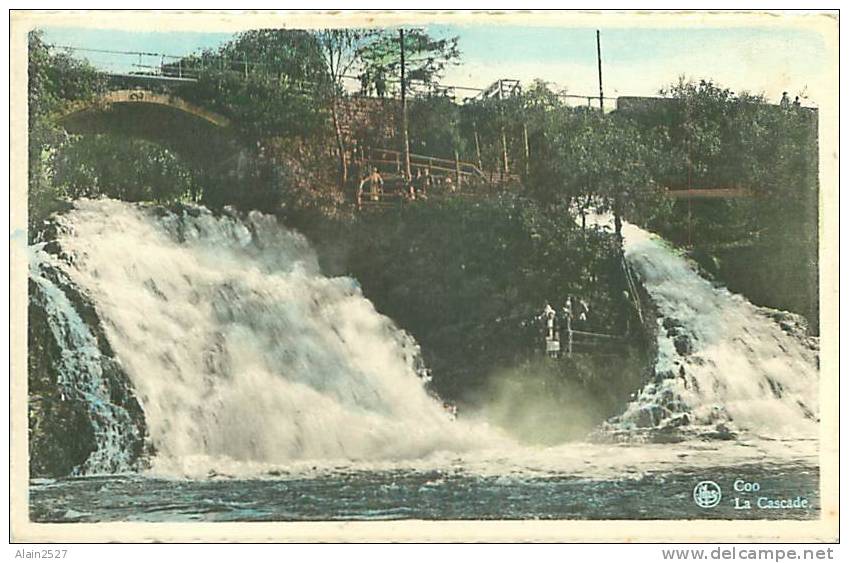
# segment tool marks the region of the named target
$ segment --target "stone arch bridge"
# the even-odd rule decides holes
[[[123,89],[109,91],[90,101],[79,102],[66,107],[58,117],[58,122],[71,134],[114,134],[151,141],[167,147],[194,165],[205,170],[221,170],[226,167],[235,172],[244,165],[247,155],[229,118],[186,101],[172,94],[142,89]]]
[[[58,122],[71,134],[117,134],[158,143],[169,148],[200,170],[224,177],[245,178],[247,164],[252,161],[252,153],[239,139],[234,125],[227,117],[186,101],[173,94],[141,88],[110,90],[95,99],[69,105],[58,117]],[[751,193],[747,190],[736,187],[693,190],[667,190],[667,195],[674,198],[689,199],[751,197]],[[356,121],[354,117],[346,116],[346,121]]]

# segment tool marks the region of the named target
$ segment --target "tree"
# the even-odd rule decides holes
[[[660,92],[669,98],[628,114],[639,124],[642,131],[659,139],[665,168],[654,173],[664,185],[673,188],[743,187],[755,193],[758,198],[729,200],[688,204],[688,230],[697,229],[700,235],[716,242],[767,236],[795,239],[815,233],[817,212],[816,143],[816,113],[804,108],[784,108],[768,104],[763,96],[743,92],[737,94],[709,80],[687,81],[682,78]],[[674,216],[667,222],[673,225]]]
[[[327,29],[319,31],[316,35],[321,48],[324,65],[329,79],[325,90],[330,100],[330,107],[340,164],[340,187],[344,186],[347,182],[348,165],[346,148],[340,122],[339,111],[339,98],[344,91],[343,79],[360,61],[362,50],[369,39],[375,36],[375,30],[346,29]]]
[[[233,118],[238,125],[245,140],[251,142],[276,136],[290,136],[309,137],[318,136],[326,125],[321,103],[321,90],[328,80],[324,68],[321,47],[313,34],[302,30],[265,29],[243,32],[214,51],[206,51],[199,55],[185,58],[186,64],[195,64],[198,58],[203,63],[198,82],[182,85],[178,92],[183,98],[212,108]]]
[[[150,142],[109,135],[86,135],[70,139],[56,150],[51,160],[54,183],[64,196],[70,199],[104,196],[129,201],[153,201],[164,203],[197,196],[199,189],[189,168],[169,149]]]
[[[448,97],[440,95],[430,95],[411,101],[409,105],[409,126],[412,151],[453,160],[455,151],[460,155],[466,156],[466,142],[460,133],[461,108]]]
[[[386,32],[373,41],[364,46],[360,53],[363,63],[362,83],[367,86],[372,80],[379,96],[385,85],[385,76],[398,73],[400,77],[400,90],[401,98],[403,151],[405,163],[405,174],[410,177],[409,136],[406,97],[414,83],[429,90],[441,76],[446,66],[459,59],[458,38],[433,39],[423,29],[400,29],[397,34]]]
[[[458,45],[458,37],[436,39],[430,36],[425,30],[416,28],[404,28],[405,78],[406,86],[410,92],[425,92],[433,88],[436,83],[443,75],[445,69],[448,65],[458,63],[461,54]],[[377,90],[378,83],[383,79],[385,87],[390,87],[395,92],[395,85],[400,86],[400,81],[392,82],[393,86],[388,86],[387,76],[400,76],[401,56],[400,34],[393,31],[381,31],[360,49],[360,56],[362,61],[361,82]]]
[[[29,191],[28,198],[29,222],[33,225],[55,210],[61,194],[52,182],[50,162],[52,151],[66,140],[66,135],[54,121],[55,114],[67,103],[92,98],[105,87],[105,80],[86,62],[49,48],[44,42],[40,31],[34,30],[28,36],[28,181]]]
[[[659,199],[650,163],[658,156],[651,141],[645,137],[631,121],[621,116],[611,115],[603,117],[593,112],[570,120],[570,127],[559,131],[554,139],[555,153],[564,165],[560,172],[563,176],[565,188],[563,196],[568,200],[582,194],[594,200],[599,211],[612,211],[615,219],[616,234],[621,236],[622,217],[631,214],[635,214],[654,204]]]

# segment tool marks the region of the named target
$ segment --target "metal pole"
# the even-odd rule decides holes
[[[400,48],[401,84],[401,93],[403,140],[404,166],[404,171],[408,180],[411,178],[410,147],[409,149],[408,121],[406,97],[405,62],[404,29],[399,29]]]
[[[599,97],[601,114],[604,115],[604,96],[602,82],[602,62],[601,53],[600,36],[600,32],[601,31],[597,30],[597,48],[598,68],[599,90]]]
[[[503,80],[499,80],[498,85],[498,95],[501,118],[501,126],[502,156],[502,180],[504,176],[509,175],[509,171],[508,152],[506,135],[504,123],[503,92]]]
[[[473,128],[475,144],[477,160],[479,169],[483,171],[482,159],[481,154],[478,131],[477,130],[476,121],[473,121]]]
[[[523,123],[523,137],[524,145],[525,167],[525,173],[526,179],[529,175],[530,166],[529,155],[529,145],[528,132],[526,123]]]
[[[461,186],[461,176],[459,159],[459,155],[457,150],[455,148],[454,152],[455,164],[455,172],[457,189],[460,190]]]

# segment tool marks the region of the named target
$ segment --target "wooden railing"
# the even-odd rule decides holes
[[[468,178],[491,183],[520,182],[520,178],[518,175],[492,171],[484,171],[474,163],[458,159],[450,159],[425,155],[410,153],[410,167],[413,172],[428,169],[431,173],[435,171],[444,175],[451,174],[458,178]],[[364,160],[368,163],[379,164],[392,167],[398,175],[404,170],[404,156],[402,151],[383,148],[367,148],[364,152]]]
[[[475,164],[457,159],[449,159],[414,153],[410,153],[410,166],[414,171],[428,169],[432,172],[437,171],[467,177],[474,177],[486,180],[486,175]],[[399,174],[403,171],[404,163],[404,156],[402,151],[380,148],[368,148],[365,157],[368,162],[393,166]]]
[[[520,178],[516,175],[511,175],[498,172],[486,172],[474,163],[463,161],[458,158],[450,159],[414,153],[410,153],[410,168],[413,178],[409,180],[414,184],[419,181],[420,172],[430,176],[430,186],[426,195],[417,192],[412,194],[404,185],[404,152],[393,149],[367,147],[355,153],[352,160],[362,174],[357,180],[355,199],[358,209],[369,207],[382,208],[417,199],[439,199],[459,197],[480,197],[491,194],[490,190],[467,189],[467,185],[483,186],[489,188],[495,188],[510,183],[520,183]],[[384,183],[384,189],[377,195],[363,188],[370,180],[363,177],[373,168],[377,168],[381,173]]]
[[[730,188],[711,188],[677,189],[665,188],[666,195],[675,199],[716,199],[737,198],[754,197],[754,193],[750,190],[738,187]]]

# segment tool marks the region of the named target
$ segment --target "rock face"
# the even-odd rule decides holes
[[[66,396],[65,391],[59,384],[56,364],[62,353],[62,348],[50,329],[44,304],[45,297],[39,286],[29,280],[28,333],[29,448],[30,462],[29,469],[31,477],[54,477],[70,474],[76,467],[81,466],[96,448],[94,431],[89,419],[85,402],[79,397]]]
[[[29,472],[31,477],[55,477],[75,474],[119,472],[137,468],[144,459],[147,450],[144,414],[134,395],[130,380],[115,357],[94,307],[60,269],[42,260],[33,260],[30,267],[28,312]],[[44,247],[60,254],[57,244],[42,246],[42,257],[49,256]]]

